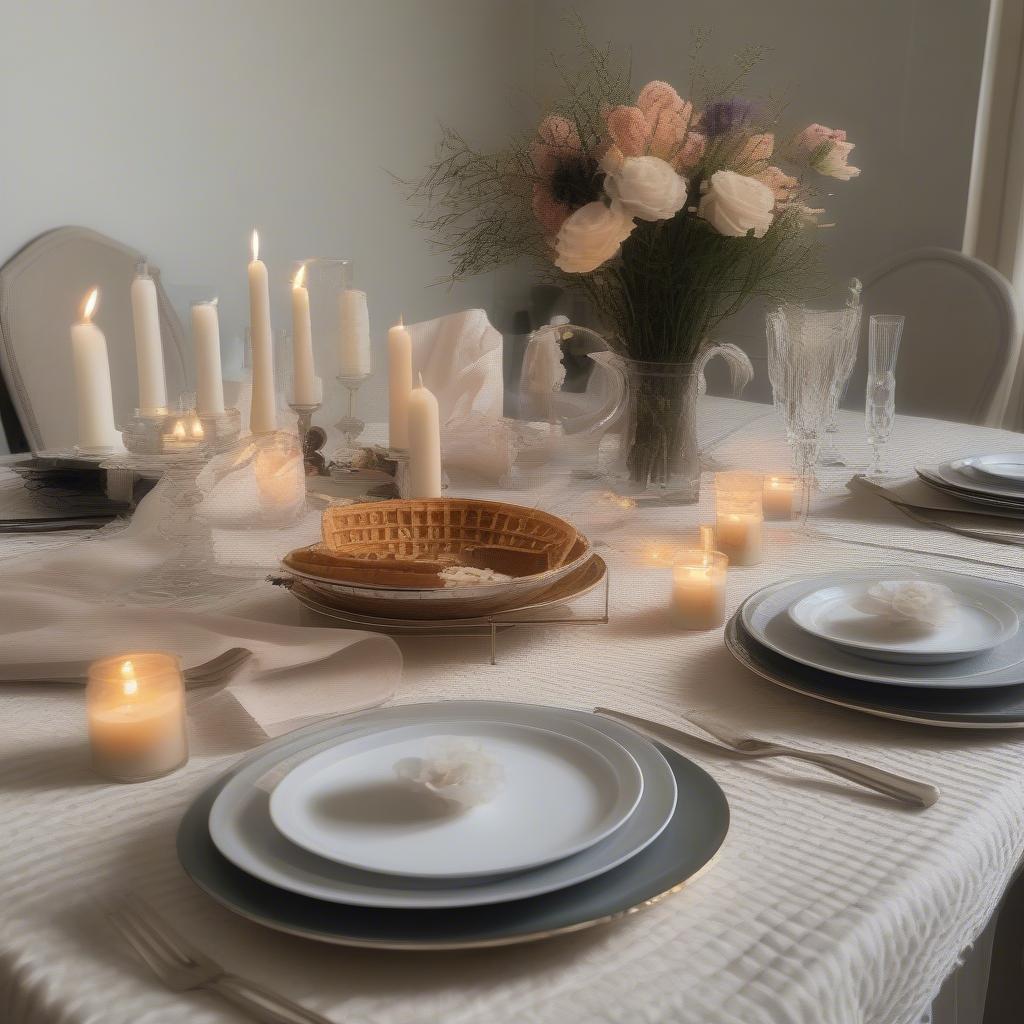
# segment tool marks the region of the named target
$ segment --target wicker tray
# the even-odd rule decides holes
[[[473,565],[516,577],[534,576],[560,568],[577,559],[578,532],[570,523],[543,511],[511,504],[466,498],[403,500],[327,508],[322,515],[323,544],[312,554],[332,564],[331,579],[346,579],[345,571],[359,571],[359,582],[370,582],[365,573],[376,568],[379,583],[395,585],[386,575],[435,574],[451,564]]]

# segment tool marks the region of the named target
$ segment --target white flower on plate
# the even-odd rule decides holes
[[[935,626],[941,625],[950,618],[957,606],[957,602],[954,592],[946,585],[920,580],[885,580],[872,585],[867,592],[854,602],[854,606],[859,610],[870,614]]]
[[[726,170],[720,170],[713,174],[698,207],[699,216],[706,220],[721,234],[734,237],[745,237],[751,230],[756,238],[763,237],[772,224],[775,199],[772,189],[755,178]]]
[[[605,190],[613,200],[618,200],[627,212],[640,220],[653,221],[672,218],[685,204],[687,196],[687,181],[666,161],[658,157],[648,156],[626,157],[612,169],[606,165]]]
[[[394,766],[395,775],[413,788],[446,800],[465,809],[489,802],[495,798],[503,786],[505,779],[504,767],[485,751],[478,741],[453,736],[436,738],[430,741],[427,758],[412,757],[400,759]]]
[[[561,227],[555,242],[556,255],[555,264],[566,273],[590,273],[617,254],[621,245],[634,229],[636,223],[622,205],[615,201],[609,205],[596,201],[582,206],[567,218]]]

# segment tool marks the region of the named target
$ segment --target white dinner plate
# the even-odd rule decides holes
[[[1019,630],[1019,619],[1015,610],[1001,600],[973,586],[954,593],[957,604],[946,621],[934,626],[906,619],[900,620],[860,610],[857,603],[866,597],[873,581],[849,581],[815,590],[790,606],[788,613],[795,624],[807,632],[852,653],[880,661],[911,664],[945,663],[966,659],[990,650],[1012,638]]]
[[[244,872],[281,890],[333,903],[401,909],[429,909],[462,907],[509,902],[560,890],[610,871],[645,849],[661,834],[675,811],[677,795],[674,777],[663,755],[647,740],[626,726],[586,713],[542,706],[483,701],[454,701],[429,706],[447,721],[490,719],[546,728],[589,742],[595,732],[622,745],[638,763],[644,780],[644,792],[637,808],[627,821],[607,838],[576,855],[527,872],[465,882],[406,879],[366,872],[331,862],[292,844],[276,830],[270,819],[268,784],[297,758],[332,747],[342,735],[361,735],[384,723],[389,727],[422,720],[427,706],[393,707],[354,715],[320,730],[312,730],[305,741],[274,748],[250,761],[228,781],[215,800],[209,816],[209,834],[220,853]]]
[[[970,503],[979,505],[991,510],[991,514],[1007,518],[1016,519],[1024,518],[1024,499],[1013,500],[1006,498],[992,497],[974,490],[967,489],[963,484],[955,485],[951,484],[933,470],[923,467],[917,467],[916,472],[919,478],[939,491]]]
[[[494,875],[526,870],[572,855],[603,839],[622,824],[634,810],[642,794],[643,779],[635,760],[616,742],[596,732],[584,739],[509,722],[452,722],[437,720],[380,729],[358,737],[340,736],[335,745],[298,764],[276,786],[270,800],[270,819],[287,839],[321,857],[367,871],[416,878],[444,879]],[[504,770],[504,782],[490,801],[465,809],[428,792],[416,791],[396,776],[395,765],[409,758],[429,758],[441,737],[475,744]]]
[[[834,674],[864,681],[900,686],[946,689],[986,688],[1024,683],[1024,632],[1020,631],[1000,646],[966,660],[942,664],[908,664],[884,663],[841,648],[796,626],[789,614],[789,608],[804,597],[829,586],[886,579],[920,579],[944,584],[961,593],[991,596],[1006,603],[1020,616],[1024,613],[1024,587],[951,572],[906,567],[889,570],[854,570],[820,574],[781,582],[754,593],[741,608],[741,621],[750,636],[769,649],[796,662]]]
[[[953,466],[960,464],[980,474],[998,481],[1024,486],[1024,451],[1017,451],[969,456],[960,460],[955,460]]]
[[[1024,489],[1005,481],[997,481],[983,475],[964,465],[961,459],[942,463],[934,468],[933,473],[948,486],[986,498],[1002,500],[1014,504],[1024,504]]]

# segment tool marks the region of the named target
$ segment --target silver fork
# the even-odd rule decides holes
[[[938,800],[940,792],[935,786],[892,773],[844,756],[805,750],[735,733],[717,723],[712,724],[689,717],[687,721],[717,741],[717,745],[744,756],[754,758],[785,756],[809,762],[859,785],[909,805],[928,808]],[[594,709],[594,713],[666,735],[685,742],[695,738],[686,732],[652,721],[611,709],[598,707]]]
[[[137,896],[130,894],[119,899],[107,915],[110,922],[165,986],[179,992],[208,988],[229,1002],[248,1012],[253,1018],[266,1024],[332,1024],[328,1019],[295,1003],[257,983],[229,973],[173,930],[152,908]]]

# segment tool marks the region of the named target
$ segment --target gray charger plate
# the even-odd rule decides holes
[[[459,949],[509,945],[542,939],[612,921],[674,893],[709,867],[725,839],[729,825],[729,808],[724,793],[710,775],[677,752],[657,744],[672,769],[679,790],[676,810],[666,829],[650,846],[622,865],[591,880],[552,893],[504,904],[452,909],[413,911],[340,905],[289,893],[252,877],[230,863],[214,846],[208,830],[209,811],[227,779],[220,779],[202,792],[187,810],[178,829],[177,852],[185,872],[214,899],[245,918],[282,932],[340,945],[409,950]],[[296,732],[271,742],[295,740]],[[593,716],[580,712],[582,722]]]
[[[725,626],[725,646],[736,660],[761,677],[780,686],[812,698],[872,715],[921,724],[953,728],[1000,729],[1024,728],[1024,680],[1020,685],[986,688],[929,690],[918,687],[901,687],[854,680],[804,666],[766,648],[748,634],[740,617],[741,606]]]

